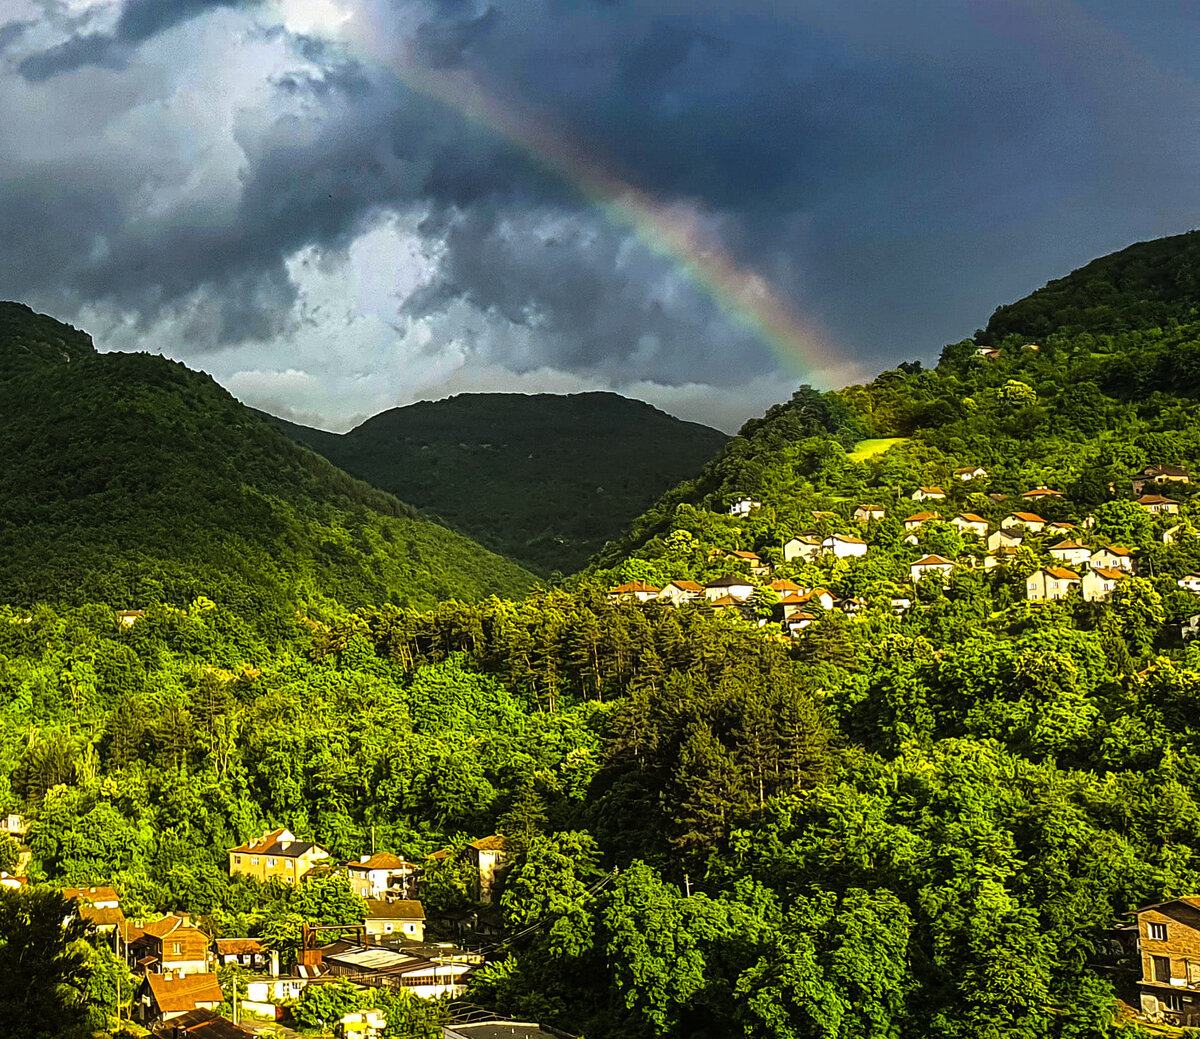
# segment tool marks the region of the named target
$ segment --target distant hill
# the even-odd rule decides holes
[[[197,595],[236,601],[244,616],[262,615],[306,595],[333,596],[349,604],[389,602],[425,608],[443,599],[523,594],[532,584],[532,574],[420,516],[411,506],[353,479],[283,435],[262,416],[241,405],[209,377],[156,355],[98,353],[86,334],[13,302],[0,304],[0,602],[106,602],[134,607],[159,601],[185,604]]]
[[[715,429],[675,418],[645,403],[610,393],[586,393],[571,395],[470,394],[393,409],[373,417],[345,435],[333,434],[278,420],[281,429],[348,472],[423,509],[490,548],[543,573],[576,571],[669,488],[697,473],[729,440]]]

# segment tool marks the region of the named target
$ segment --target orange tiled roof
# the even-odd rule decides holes
[[[221,1004],[224,997],[215,974],[207,973],[190,974],[177,978],[169,978],[160,974],[148,973],[145,978],[161,1011],[168,1013],[185,1012],[194,1009],[201,1003]]]

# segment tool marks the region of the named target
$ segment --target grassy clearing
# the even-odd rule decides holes
[[[906,442],[907,438],[901,437],[887,438],[866,439],[858,442],[855,448],[849,455],[850,460],[857,462],[862,462],[883,453],[895,445]]]

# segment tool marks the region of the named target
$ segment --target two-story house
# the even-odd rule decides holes
[[[148,924],[130,926],[129,949],[131,957],[142,972],[165,974],[175,977],[207,972],[209,965],[210,937],[194,925],[189,917],[171,915]]]
[[[261,881],[265,881],[272,877],[278,877],[286,883],[295,884],[319,861],[329,857],[329,852],[314,843],[299,841],[288,829],[278,829],[264,834],[255,840],[228,851],[230,873],[246,873]]]
[[[409,899],[415,895],[417,883],[422,868],[391,853],[378,853],[370,856],[363,856],[359,861],[347,863],[347,873],[352,891],[361,898],[383,900],[396,898]]]
[[[789,539],[783,546],[784,560],[790,562],[800,558],[809,561],[816,561],[821,555],[823,550],[820,539],[809,536],[800,536]]]
[[[1200,1024],[1200,897],[1188,896],[1144,907],[1136,911],[1141,962],[1140,1002],[1143,1015],[1152,1021],[1181,1026]]]
[[[368,909],[364,922],[367,933],[377,938],[388,937],[400,937],[419,942],[424,940],[425,914],[422,903],[417,900],[391,900],[365,899]]]
[[[1027,599],[1031,601],[1051,601],[1065,599],[1074,591],[1081,591],[1081,579],[1078,574],[1063,567],[1047,567],[1039,570],[1026,579]]]

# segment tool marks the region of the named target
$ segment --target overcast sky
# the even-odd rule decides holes
[[[1107,0],[505,0],[0,0],[0,294],[90,330],[101,349],[150,349],[208,371],[247,404],[339,431],[387,407],[469,390],[615,390],[730,430],[806,381],[833,387],[937,350],[982,326],[994,308],[1109,250],[1200,225],[1200,41],[1192,2]],[[642,212],[669,213],[693,230],[693,256],[715,257],[808,329],[807,341],[782,346],[730,308],[722,282],[688,268],[686,254],[611,200],[614,184],[637,193]]]

